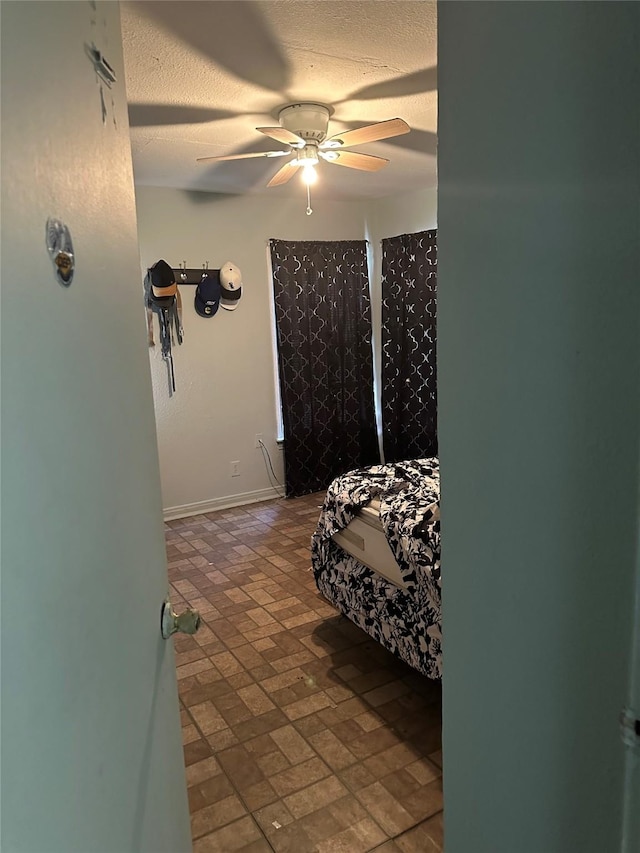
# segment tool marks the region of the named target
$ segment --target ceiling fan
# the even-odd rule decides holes
[[[357,129],[335,134],[327,138],[328,125],[331,112],[328,107],[320,104],[303,102],[288,105],[278,112],[279,127],[257,127],[258,131],[288,146],[288,150],[248,153],[198,158],[196,162],[207,162],[266,157],[273,158],[294,155],[275,174],[268,183],[268,188],[281,185],[289,181],[301,166],[303,180],[308,186],[316,180],[315,167],[321,159],[330,163],[366,171],[376,171],[386,166],[389,161],[382,157],[343,150],[353,146],[381,140],[408,133],[411,127],[402,119],[398,118],[377,122]]]

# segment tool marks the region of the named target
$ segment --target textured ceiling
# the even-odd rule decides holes
[[[260,158],[197,165],[195,158],[287,148],[255,131],[255,126],[276,126],[278,109],[291,102],[314,101],[333,108],[329,134],[400,116],[413,128],[409,134],[351,149],[388,158],[391,163],[375,174],[322,163],[313,195],[338,199],[386,196],[436,185],[436,3],[419,0],[366,0],[346,3],[341,0],[198,0],[139,0],[122,3],[122,22],[135,180],[138,184],[232,193],[300,194],[301,188],[296,177],[285,186],[265,189],[266,182],[281,167],[283,160]]]

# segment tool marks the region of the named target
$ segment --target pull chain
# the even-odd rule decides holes
[[[310,187],[308,183],[307,186],[307,204],[306,213],[307,215],[311,215],[313,211],[310,205]]]

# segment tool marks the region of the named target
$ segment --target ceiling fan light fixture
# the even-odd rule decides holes
[[[302,181],[308,186],[316,183],[317,179],[317,173],[315,169],[314,164],[308,162],[304,167],[302,171]]]
[[[303,149],[296,152],[296,156],[298,164],[304,166],[309,165],[313,166],[319,162],[318,149],[317,145],[313,143],[305,145]]]

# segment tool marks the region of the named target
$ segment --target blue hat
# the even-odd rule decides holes
[[[211,270],[203,276],[196,288],[194,303],[195,310],[200,316],[208,318],[214,316],[218,310],[220,302],[220,286],[219,271],[215,270]]]

